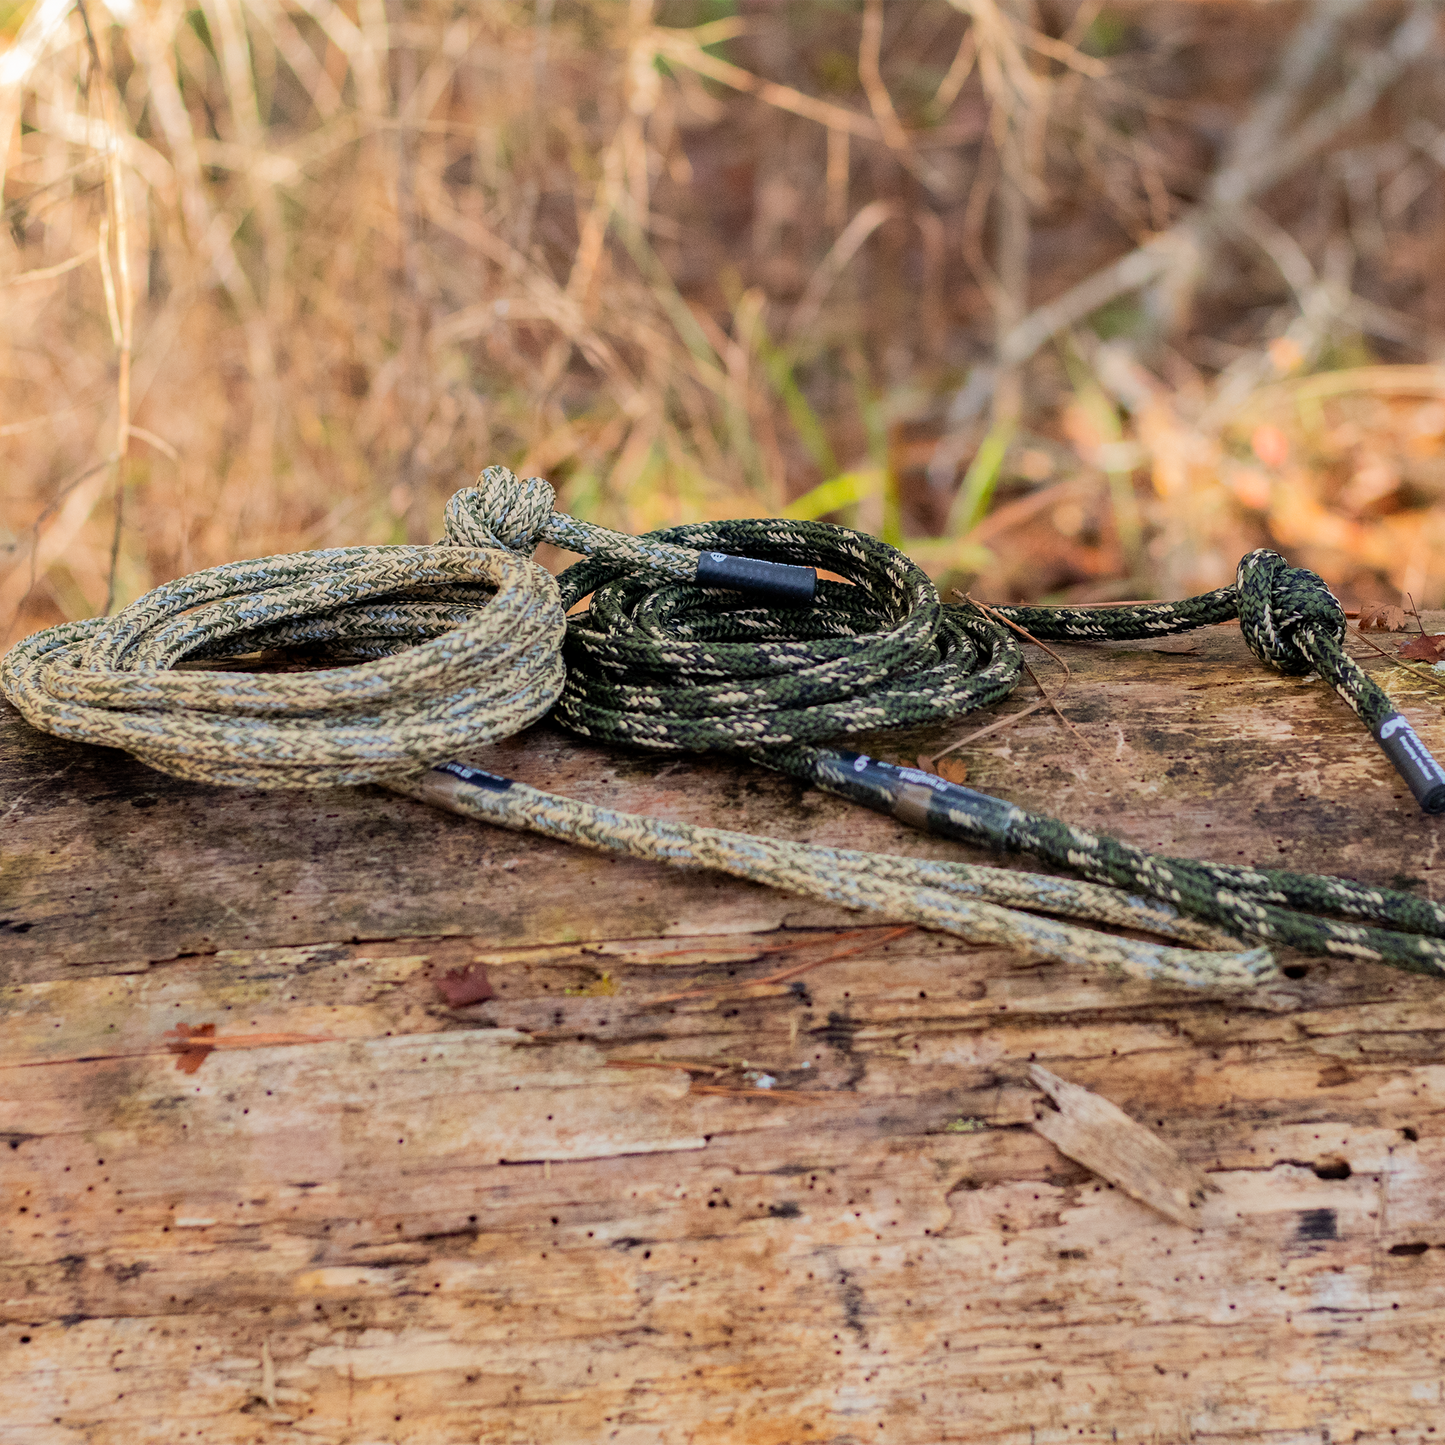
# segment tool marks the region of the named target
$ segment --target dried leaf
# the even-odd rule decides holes
[[[952,757],[943,757],[934,770],[938,776],[947,781],[961,785],[967,783],[969,772],[966,763],[959,759]]]
[[[936,776],[953,783],[963,785],[969,776],[967,764],[961,759],[946,757],[939,761],[928,755],[920,755],[917,759],[909,758],[901,758],[898,764],[900,768],[913,769]]]
[[[1403,659],[1435,663],[1445,659],[1445,634],[1428,635],[1422,634],[1403,644],[1399,649],[1397,655]]]
[[[169,1050],[179,1055],[176,1066],[178,1071],[189,1075],[196,1073],[216,1045],[198,1041],[215,1038],[215,1023],[209,1023],[194,1027],[179,1022],[174,1029],[168,1030],[164,1036]]]
[[[495,997],[486,969],[481,964],[473,963],[465,968],[453,969],[436,980],[437,986],[451,1008],[457,1008],[491,999]]]
[[[1406,630],[1408,621],[1406,612],[1399,606],[1383,603],[1373,603],[1362,606],[1358,625],[1361,631],[1384,631],[1397,632]]]

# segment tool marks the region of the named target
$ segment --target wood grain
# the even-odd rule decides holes
[[[704,1442],[1001,1441],[1420,1442],[1445,1434],[1445,1031],[1437,983],[1336,960],[1291,960],[1286,981],[1245,997],[1154,987],[885,926],[739,884],[485,831],[376,790],[309,796],[222,793],[164,779],[121,757],[35,737],[9,712],[0,720],[0,955],[7,969],[0,1025],[0,1328],[6,1445],[146,1445],[150,1442]],[[1192,655],[1075,647],[1065,705],[1093,752],[1040,713],[967,752],[971,783],[1154,846],[1330,869],[1437,893],[1441,821],[1421,817],[1341,704],[1314,685],[1272,678],[1221,627]],[[789,835],[957,858],[959,850],[751,768],[602,752],[544,729],[477,760],[526,780],[624,807]],[[1070,1160],[1034,1131],[1037,1064],[1113,1102],[1212,1184],[1195,1231],[1169,1222]],[[452,1010],[435,980],[476,961],[496,997]],[[181,1024],[223,1043],[188,1073],[172,1047]],[[1443,753],[1439,703],[1411,695],[1404,710]],[[862,950],[784,983],[752,982],[862,942]],[[873,741],[883,756],[916,756],[948,733]]]

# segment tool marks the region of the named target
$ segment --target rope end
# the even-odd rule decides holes
[[[1378,745],[1407,784],[1424,812],[1428,814],[1445,813],[1445,771],[1428,750],[1403,715],[1394,713],[1384,719],[1373,733]]]
[[[814,568],[731,556],[720,552],[703,552],[698,556],[695,578],[698,585],[732,590],[775,604],[801,606],[810,605],[814,600],[817,576]]]

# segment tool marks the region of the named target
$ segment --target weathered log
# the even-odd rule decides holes
[[[5,1438],[30,1442],[239,1442],[944,1441],[1419,1441],[1445,1426],[1445,1084],[1439,983],[1344,961],[1289,959],[1287,982],[1233,997],[1154,987],[886,925],[724,879],[594,856],[540,839],[490,832],[375,789],[312,795],[230,793],[172,781],[122,757],[42,738],[0,712],[0,951],[7,978],[1,1022]],[[1061,700],[1087,745],[1040,712],[964,751],[972,784],[1157,848],[1343,872],[1436,895],[1442,820],[1423,817],[1343,705],[1317,684],[1272,677],[1221,627],[1184,655],[1120,646],[1067,650],[1077,678]],[[810,839],[960,858],[965,851],[729,761],[606,753],[544,727],[475,760],[531,782],[631,809]],[[1034,1063],[1089,1089],[1149,1128],[1215,1188],[1182,1228],[1102,1182],[1034,1132]],[[448,969],[484,966],[495,997],[453,1010],[435,984]],[[1400,698],[1427,742],[1445,744],[1439,705],[1423,690]],[[918,756],[950,734],[869,740],[882,757]],[[835,953],[848,955],[778,984],[751,982]]]

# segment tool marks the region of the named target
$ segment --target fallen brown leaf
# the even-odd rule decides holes
[[[1400,658],[1431,663],[1438,662],[1445,658],[1445,634],[1422,634],[1401,645],[1397,654]]]
[[[201,1066],[216,1045],[200,1041],[215,1038],[215,1023],[209,1023],[194,1027],[180,1023],[165,1034],[168,1049],[179,1055],[176,1066],[178,1071],[193,1075]]]
[[[1408,620],[1405,610],[1397,605],[1382,603],[1375,603],[1362,606],[1358,625],[1361,631],[1387,631],[1396,632],[1406,630]]]
[[[453,969],[436,980],[437,986],[451,1008],[456,1008],[492,999],[495,995],[484,966],[474,963],[465,968]]]
[[[920,755],[917,759],[906,757],[899,760],[898,767],[915,769],[960,785],[966,782],[968,777],[968,766],[961,759],[945,758],[939,761],[929,755]]]

